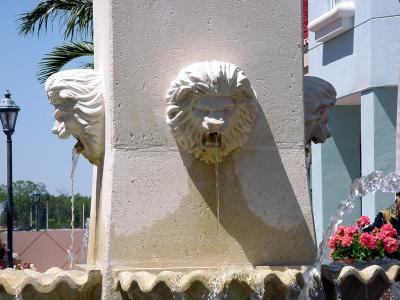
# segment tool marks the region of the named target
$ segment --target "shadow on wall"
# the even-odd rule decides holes
[[[322,65],[325,66],[340,59],[353,54],[354,48],[354,30],[349,30],[351,31],[346,32],[333,39],[328,41],[323,44],[323,54]]]
[[[227,157],[219,165],[220,203],[220,224],[241,246],[249,261],[254,265],[295,265],[311,263],[314,259],[315,245],[285,169],[280,156],[285,154],[286,164],[296,169],[291,160],[291,155],[299,153],[290,149],[278,150],[269,125],[260,106],[256,129],[258,146],[247,150],[237,149]],[[217,218],[217,205],[216,200],[214,166],[206,164],[190,157],[183,149],[179,149],[181,157],[193,183],[202,196],[213,213]],[[292,172],[306,175],[305,172]]]

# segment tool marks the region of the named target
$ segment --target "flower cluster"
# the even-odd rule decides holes
[[[370,224],[370,219],[366,216],[361,216],[354,225],[348,226],[338,226],[336,231],[329,241],[329,247],[331,250],[331,257],[333,260],[348,259],[353,259],[361,261],[382,257],[400,258],[400,237],[394,227],[390,224],[385,224],[380,228],[375,228],[370,232],[365,231]]]
[[[28,269],[36,271],[36,266],[35,268],[34,264],[29,263],[25,262],[27,263],[18,264],[14,265],[13,269],[18,270],[23,270]]]

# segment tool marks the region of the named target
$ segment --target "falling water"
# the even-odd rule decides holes
[[[14,294],[13,300],[23,300],[22,295],[19,290],[15,295]]]
[[[230,288],[229,284],[233,282],[234,280],[240,282],[246,282],[250,286],[251,290],[248,295],[245,299],[255,300],[259,300],[264,299],[265,290],[264,287],[264,276],[259,273],[255,272],[252,267],[247,268],[245,267],[235,268],[231,267],[226,269],[219,269],[219,274],[208,283],[209,294],[207,296],[206,300],[216,300],[229,299],[229,292]]]
[[[316,260],[314,264],[307,268],[303,276],[305,284],[300,296],[300,299],[319,299],[323,294],[322,285],[317,283],[318,278],[320,278],[320,272],[323,261],[326,259],[326,251],[330,238],[337,227],[343,220],[343,215],[352,211],[354,207],[355,200],[359,200],[364,196],[370,193],[374,193],[378,190],[384,192],[394,193],[400,190],[400,175],[393,173],[391,173],[385,176],[381,171],[376,171],[366,176],[354,181],[351,185],[348,197],[340,204],[337,211],[331,218],[330,224],[324,232],[322,241],[319,246]]]
[[[13,300],[23,300],[22,295],[20,292],[16,292],[18,293],[14,295],[16,296],[13,297]]]
[[[217,206],[217,233],[219,233],[220,213],[220,204],[219,185],[219,171],[218,152],[218,146],[219,148],[218,142],[215,142],[214,146],[215,154],[215,166],[214,164],[215,170],[215,194]],[[218,141],[218,137],[217,136],[216,141]]]
[[[86,259],[88,246],[89,234],[89,224],[90,220],[91,219],[87,218],[84,227],[84,231],[82,243],[81,252],[81,256],[80,263],[82,264],[86,263]]]
[[[71,182],[71,241],[69,249],[67,250],[68,254],[68,260],[70,263],[70,268],[71,270],[74,266],[75,262],[75,256],[73,248],[74,248],[74,182],[75,172],[77,165],[79,157],[79,153],[74,150],[73,148],[72,153],[72,166],[70,178]]]
[[[341,300],[342,298],[341,296],[340,281],[336,279],[335,281],[334,279],[334,283],[336,298],[336,300]]]
[[[22,283],[18,283],[16,288],[16,292],[13,298],[13,300],[23,300],[22,291]],[[0,299],[4,299],[2,296]]]

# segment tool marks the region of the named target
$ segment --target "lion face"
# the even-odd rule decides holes
[[[322,110],[320,114],[318,119],[308,122],[308,126],[312,127],[310,130],[311,141],[315,143],[316,144],[320,143],[324,143],[327,138],[331,137],[330,131],[328,125],[329,118],[328,114],[326,110]]]
[[[209,148],[219,148],[222,144],[222,138],[230,129],[230,127],[235,116],[235,104],[233,100],[227,97],[210,96],[198,99],[193,102],[192,115],[196,124],[203,132],[201,140],[199,142],[201,147],[206,149]]]
[[[247,78],[237,66],[221,62],[214,61],[194,64],[182,70],[175,81],[171,83],[171,87],[167,94],[167,122],[170,126],[178,144],[197,158],[207,163],[215,163],[220,161],[233,150],[243,144],[250,134],[256,118],[257,106],[256,96]]]
[[[315,143],[324,143],[326,139],[331,136],[328,126],[329,117],[328,114],[328,110],[334,106],[336,101],[336,91],[330,83],[320,78],[311,76],[304,76],[304,103],[305,125],[305,143],[306,145],[311,143],[311,141]]]
[[[51,132],[60,138],[65,139],[72,135],[76,138],[77,142],[74,148],[78,153],[82,153],[91,163],[98,165],[102,163],[104,152],[104,107],[100,74],[92,70],[68,70],[59,72],[49,77],[45,84],[46,92],[50,102],[54,107],[54,114],[55,122]]]

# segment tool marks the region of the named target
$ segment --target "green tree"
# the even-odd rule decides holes
[[[14,222],[14,226],[25,228],[29,228],[30,224],[30,212],[32,212],[33,224],[34,226],[36,223],[35,206],[31,195],[38,192],[41,196],[38,208],[39,210],[39,224],[41,229],[46,228],[46,205],[48,201],[49,217],[49,229],[71,228],[71,196],[64,193],[57,196],[52,195],[48,193],[46,187],[43,183],[22,180],[18,180],[13,183],[14,214],[13,212]],[[85,207],[85,218],[89,218],[90,208],[90,197],[77,193],[74,197],[75,201],[74,224],[74,228],[82,228],[84,220],[83,219],[83,204]],[[6,195],[7,187],[4,185],[0,185],[0,203],[6,200],[7,196]],[[4,212],[0,217],[0,224],[6,224],[6,215]]]
[[[59,71],[68,63],[74,59],[85,56],[93,56],[94,52],[93,43],[93,0],[41,0],[35,8],[29,12],[22,14],[19,20],[19,32],[24,35],[35,34],[39,36],[59,25],[64,28],[63,36],[65,41],[63,45],[54,47],[52,51],[44,56],[39,64],[39,69],[37,77],[40,82],[44,82],[51,75]],[[83,68],[93,68],[93,63],[87,63],[82,65]]]
[[[20,226],[24,228],[29,227],[30,223],[30,211],[32,211],[33,207],[32,199],[31,195],[34,193],[39,193],[43,195],[48,194],[46,187],[43,183],[38,183],[30,181],[18,180],[13,183],[13,194],[14,208],[13,212],[14,226]],[[5,185],[0,185],[0,201],[5,201],[7,188]],[[5,215],[4,213],[1,219],[0,219],[2,223],[5,223]]]
[[[49,228],[53,229],[60,228],[71,228],[71,195],[61,194],[61,195],[55,196],[50,195],[49,202]],[[82,228],[82,222],[83,220],[82,211],[83,203],[85,206],[85,218],[89,217],[90,207],[90,197],[85,196],[78,194],[74,194],[74,228]],[[46,222],[44,218],[42,222]],[[45,215],[42,217],[45,218]]]

